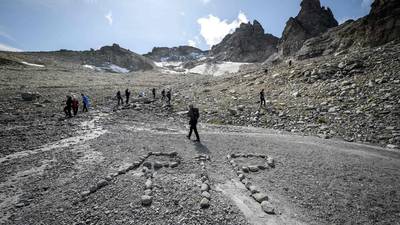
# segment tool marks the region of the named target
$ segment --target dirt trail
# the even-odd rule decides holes
[[[353,224],[383,224],[396,221],[400,216],[399,190],[400,186],[400,154],[376,147],[339,141],[292,135],[266,129],[242,127],[201,125],[199,130],[203,140],[200,145],[185,139],[186,127],[177,120],[162,119],[145,112],[127,110],[108,114],[94,112],[94,119],[81,124],[83,131],[76,136],[45,145],[36,150],[17,153],[1,158],[0,164],[9,168],[7,175],[2,177],[0,197],[1,224],[72,224],[76,223],[99,224],[209,224],[213,222],[220,224],[334,224],[348,221]],[[145,181],[139,168],[120,176],[81,202],[80,194],[108,175],[133,162],[148,151],[157,152],[177,151],[182,163],[177,169],[169,168],[158,171],[153,178],[155,184],[153,205],[147,208],[141,206],[139,201]],[[233,153],[244,153],[265,154],[276,159],[276,167],[246,175],[250,181],[258,186],[269,198],[276,211],[277,215],[269,215],[263,212],[259,203],[255,201],[233,171],[226,156]],[[200,209],[200,166],[193,158],[199,154],[204,154],[210,157],[206,170],[209,176],[211,200],[209,209]],[[245,157],[244,162],[248,164],[254,163]],[[370,210],[380,210],[381,216]]]

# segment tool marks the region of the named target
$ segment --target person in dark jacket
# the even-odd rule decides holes
[[[129,100],[131,92],[130,93],[129,89],[126,89],[125,92],[126,100],[126,104],[129,104]]]
[[[74,116],[76,116],[78,112],[79,106],[79,102],[75,95],[73,95],[72,102],[72,108]]]
[[[121,105],[124,103],[123,102],[122,96],[120,91],[118,91],[116,96],[118,101],[118,105],[122,104]]]
[[[170,105],[171,105],[171,89],[169,89],[166,94],[167,100],[167,104]]]
[[[266,106],[265,93],[263,88],[260,93],[260,106],[261,108],[264,104],[264,108]]]
[[[197,139],[194,141],[199,142],[200,142],[200,138],[197,129],[197,125],[200,114],[199,116],[199,110],[198,108],[194,108],[192,104],[190,105],[189,106],[189,113],[188,111],[189,120],[190,130],[188,135],[187,136],[188,139],[192,138],[191,137],[192,132],[194,131],[195,134]]]
[[[154,88],[152,89],[153,99],[157,98],[156,97],[156,89]]]
[[[90,107],[89,99],[88,96],[87,96],[82,93],[81,92],[83,106],[82,108],[82,112],[88,112],[88,108]]]
[[[67,117],[71,118],[72,116],[71,110],[72,108],[72,98],[71,96],[67,96],[66,105],[64,109],[64,111],[66,115],[66,117]]]
[[[164,88],[161,93],[162,97],[161,100],[165,100],[165,99],[166,95],[165,97],[166,93]]]

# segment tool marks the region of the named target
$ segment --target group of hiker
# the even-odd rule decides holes
[[[161,99],[162,101],[166,101],[169,106],[171,103],[171,99],[172,95],[171,94],[172,90],[170,89],[167,90],[167,92],[164,88],[161,92]],[[123,105],[124,103],[124,101],[121,91],[117,91],[116,97],[117,99],[117,105]],[[126,89],[125,92],[125,103],[126,105],[129,104],[130,94],[131,96],[131,91],[128,89]],[[152,88],[152,93],[153,99],[157,99],[156,98],[157,91],[156,88]],[[143,92],[139,92],[139,97],[145,97],[145,93],[142,91]]]
[[[188,113],[190,129],[187,138],[190,139],[193,131],[196,137],[196,142],[200,142],[200,138],[197,130],[197,126],[198,120],[200,116],[199,109],[190,104]],[[64,111],[67,117],[72,117],[72,111],[74,116],[76,116],[78,112],[79,106],[79,102],[75,95],[67,96],[66,107],[65,105]],[[169,106],[171,103],[171,94],[172,90],[170,89],[166,90],[164,88],[161,92],[161,101],[166,101]],[[89,98],[82,93],[81,95],[82,99],[82,112],[87,112],[89,107]],[[260,107],[266,107],[265,91],[262,89],[259,94],[260,100]],[[121,91],[117,91],[116,98],[117,96],[117,105],[124,105],[124,100],[122,96]],[[125,104],[129,104],[131,93],[130,89],[125,89]],[[157,92],[156,88],[152,88],[152,93],[153,99],[156,99]],[[138,94],[141,98],[145,96],[144,91]]]
[[[66,95],[67,100],[66,101],[66,105],[64,108],[64,112],[66,116],[67,117],[72,118],[70,117],[75,116],[78,114],[79,106],[79,101],[75,95],[70,96],[69,94],[67,97]],[[88,109],[90,105],[88,96],[87,96],[82,93],[81,92],[82,102],[82,112],[88,112]]]

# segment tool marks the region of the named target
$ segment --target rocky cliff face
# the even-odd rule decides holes
[[[277,52],[277,48],[278,38],[270,34],[265,34],[263,28],[259,22],[255,20],[252,25],[251,23],[245,24],[241,24],[239,28],[236,29],[234,33],[228,35],[223,39],[221,43],[216,45],[212,47],[211,51],[211,55],[214,59],[222,61],[245,62],[261,62],[263,61],[273,54]]]
[[[340,54],[355,48],[364,47],[373,47],[385,44],[392,41],[396,42],[400,42],[400,1],[396,0],[376,0],[372,5],[369,15],[356,21],[349,21],[321,35],[306,41],[296,56],[300,59],[315,57],[323,55],[328,55],[334,53]]]
[[[82,61],[86,64],[92,64],[97,66],[101,66],[105,64],[114,64],[120,67],[126,68],[131,71],[144,70],[149,70],[154,68],[154,63],[150,60],[146,58],[127,49],[121,48],[118,44],[114,44],[111,46],[105,46],[96,51],[89,51],[83,52],[82,57]]]
[[[182,61],[186,61],[195,60],[207,55],[208,53],[207,51],[203,51],[197,48],[189,46],[181,46],[177,47],[170,48],[164,47],[156,47],[152,49],[152,51],[144,55],[146,57],[158,62]]]
[[[303,0],[301,4],[301,9],[298,15],[294,18],[290,18],[287,23],[278,46],[280,54],[284,56],[288,56],[292,55],[298,51],[302,46],[304,42],[308,39],[316,36],[327,31],[329,28],[336,27],[338,24],[331,11],[329,8],[321,7],[320,0]]]

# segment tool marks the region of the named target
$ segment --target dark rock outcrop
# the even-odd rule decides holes
[[[144,70],[150,70],[154,68],[154,63],[150,60],[146,58],[127,49],[121,48],[118,44],[114,44],[111,46],[105,46],[96,51],[87,51],[83,52],[81,61],[86,64],[90,64],[98,66],[102,66],[105,64],[113,64],[127,69],[131,71]]]
[[[297,55],[298,59],[302,59],[327,55],[334,53],[340,53],[348,51],[351,49],[363,47],[376,47],[388,43],[392,41],[396,42],[400,42],[400,1],[396,0],[376,0],[372,5],[369,15],[356,21],[348,21],[338,27],[332,29],[321,35],[306,41]]]
[[[331,11],[329,8],[321,7],[320,0],[303,0],[301,4],[301,9],[299,13],[295,18],[291,17],[288,21],[284,30],[280,41],[278,46],[280,54],[284,56],[288,56],[292,55],[298,51],[306,40],[313,37],[325,32],[330,28],[336,27],[338,24]]]
[[[156,47],[152,49],[152,51],[144,55],[142,55],[146,57],[158,62],[175,61],[186,61],[195,60],[207,55],[209,51],[203,51],[197,48],[189,46],[180,46],[178,47],[169,48],[167,47]]]
[[[277,52],[277,48],[276,47],[279,39],[271,34],[265,34],[263,28],[259,22],[255,20],[253,23],[241,24],[239,28],[236,29],[234,33],[227,35],[222,41],[222,42],[212,47],[211,51],[211,55],[214,59],[223,61],[244,62],[260,62],[265,61],[268,57]]]

